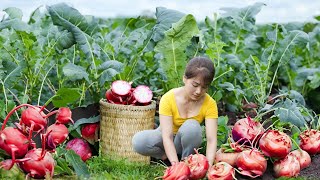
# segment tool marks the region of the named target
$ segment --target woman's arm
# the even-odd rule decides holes
[[[218,120],[216,119],[207,119],[205,120],[206,132],[207,145],[206,152],[206,156],[208,159],[210,167],[213,164],[217,148],[217,132]]]
[[[173,121],[171,116],[159,115],[160,125],[162,133],[163,143],[166,155],[171,163],[172,165],[177,162],[179,162],[176,150],[174,145],[173,138]]]

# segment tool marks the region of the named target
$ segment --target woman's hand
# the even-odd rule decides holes
[[[171,161],[170,164],[171,162],[171,166],[173,166],[179,162],[176,161]]]
[[[206,156],[209,162],[210,167],[212,165],[213,165],[216,152],[217,148],[217,132],[218,120],[216,119],[206,119],[205,123],[206,125],[206,133],[207,143]]]

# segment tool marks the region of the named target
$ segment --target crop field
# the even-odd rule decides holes
[[[101,111],[98,101],[114,96],[108,92],[113,82],[129,82],[126,87],[133,94],[137,92],[136,100],[113,97],[112,103],[118,104],[140,106],[149,105],[151,101],[156,102],[155,118],[151,128],[159,126],[159,116],[158,107],[161,96],[171,89],[183,85],[182,78],[187,62],[194,57],[201,56],[207,57],[213,61],[215,68],[215,76],[207,92],[217,103],[219,112],[218,125],[218,150],[216,163],[232,159],[231,154],[239,152],[229,169],[224,165],[222,170],[232,178],[243,179],[288,179],[315,179],[319,178],[320,156],[320,16],[315,17],[315,22],[276,24],[256,24],[255,20],[264,4],[259,3],[243,8],[231,8],[220,14],[213,14],[202,21],[197,21],[193,15],[162,7],[157,8],[153,17],[145,16],[105,19],[83,15],[77,10],[63,3],[46,6],[46,11],[34,10],[27,22],[22,20],[22,10],[12,7],[4,10],[7,15],[0,21],[0,127],[0,179],[50,178],[57,179],[148,179],[163,178],[170,165],[152,158],[150,164],[132,162],[128,159],[101,153]],[[211,167],[202,179],[225,178],[223,173],[214,176]],[[206,140],[204,132],[203,141],[198,154],[206,154]],[[248,158],[253,154],[257,158],[253,160],[259,168],[251,167]],[[247,139],[251,143],[243,145],[242,138]],[[221,163],[214,168],[222,168]],[[246,133],[242,132],[245,127]]]

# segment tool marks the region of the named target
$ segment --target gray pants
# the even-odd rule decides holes
[[[200,125],[198,121],[191,119],[185,121],[179,129],[177,133],[174,137],[174,144],[178,155],[181,155],[182,159],[190,155],[195,153],[194,148],[199,148],[202,142],[202,130]],[[147,130],[141,131],[135,134],[132,139],[133,149],[138,153],[146,156],[150,156],[159,159],[165,154],[165,152],[163,144],[162,135],[160,127],[154,130]]]

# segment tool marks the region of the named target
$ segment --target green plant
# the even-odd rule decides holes
[[[162,165],[147,165],[136,163],[126,161],[128,160],[122,159],[115,159],[108,156],[97,156],[99,157],[94,157],[88,161],[88,165],[91,173],[92,174],[91,178],[98,179],[120,179],[118,180],[125,179],[145,179],[145,180],[162,176],[165,169],[166,168]]]
[[[185,51],[192,37],[198,35],[199,32],[195,18],[191,15],[186,15],[177,22],[172,25],[172,28],[165,32],[165,36],[163,40],[159,41],[155,47],[155,51],[160,53],[164,57],[160,61],[161,67],[166,75],[166,81],[165,92],[172,88],[181,86],[183,76],[185,67],[187,63],[187,57]]]

